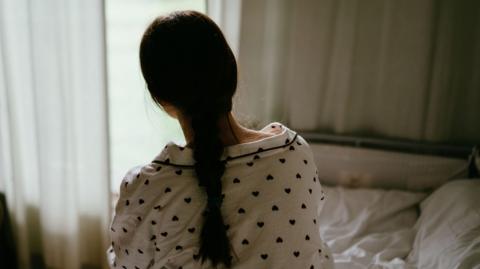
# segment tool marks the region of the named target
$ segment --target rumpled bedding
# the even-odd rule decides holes
[[[327,196],[326,202],[320,216],[320,230],[323,238],[331,248],[334,255],[336,269],[377,268],[407,268],[404,259],[411,250],[415,235],[413,228],[418,217],[417,206],[428,194],[393,190],[369,189],[349,189],[341,187],[323,187]]]
[[[460,180],[450,182],[437,190],[420,204],[421,214],[414,228],[416,232],[416,236],[412,250],[407,258],[410,263],[414,264],[419,268],[441,268],[480,269],[480,180]]]
[[[320,214],[320,230],[323,238],[331,248],[334,257],[336,269],[379,268],[397,268],[402,269],[419,268],[480,268],[480,223],[475,222],[480,218],[479,209],[471,209],[473,204],[480,204],[480,179],[472,184],[472,180],[464,180],[469,183],[458,182],[446,184],[431,194],[421,192],[375,189],[352,189],[341,187],[332,187],[324,186],[327,200]],[[462,241],[461,249],[456,249],[455,257],[447,258],[456,261],[447,267],[442,267],[438,262],[440,253],[435,253],[435,247],[437,243],[448,244],[443,238],[452,239],[445,231],[449,228],[442,228],[439,232],[426,225],[449,227],[448,213],[443,212],[440,218],[433,216],[440,211],[438,207],[443,207],[457,212],[453,217],[457,219],[462,212],[469,212],[470,217],[463,216],[467,222],[469,231],[462,232],[462,236],[468,238],[468,242]],[[456,198],[455,206],[448,207],[437,201],[451,201],[448,196]],[[458,195],[452,196],[452,191],[457,193],[468,192],[468,195]],[[427,221],[431,219],[435,219],[435,224]],[[432,240],[432,235],[439,240]],[[442,246],[438,251],[446,249]],[[452,241],[449,245],[456,245]],[[432,234],[428,238],[430,230]]]

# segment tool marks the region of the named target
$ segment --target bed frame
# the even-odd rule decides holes
[[[408,140],[402,140],[379,138],[373,138],[353,136],[327,134],[312,132],[299,132],[300,135],[310,143],[319,143],[330,144],[354,147],[390,151],[408,153],[440,156],[450,158],[455,158],[468,160],[468,174],[469,178],[478,178],[480,168],[477,163],[480,161],[480,145],[451,145],[428,142],[420,142]]]

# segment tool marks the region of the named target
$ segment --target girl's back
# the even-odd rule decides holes
[[[264,127],[261,131],[282,130],[271,137],[252,142],[225,147],[221,160],[225,160],[225,171],[221,178],[223,201],[221,210],[230,243],[232,268],[334,268],[330,250],[320,237],[318,218],[325,196],[317,176],[317,170],[310,147],[302,137],[281,123],[273,122]],[[199,258],[200,236],[207,201],[204,191],[200,188],[195,174],[193,152],[192,148],[182,147],[170,142],[151,163],[131,169],[126,175],[120,188],[120,194],[111,228],[112,245],[109,250],[110,264],[119,268],[215,268],[208,259],[202,264]],[[216,268],[224,268],[223,264],[219,264]]]

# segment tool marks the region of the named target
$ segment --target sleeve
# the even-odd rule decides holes
[[[315,162],[315,158],[312,150],[309,143],[304,139],[301,135],[297,134],[297,141],[299,144],[297,145],[302,145],[302,149],[303,149],[305,153],[311,161]]]
[[[319,216],[323,208],[326,198],[326,194],[323,189],[318,173],[317,160],[316,162],[315,156],[309,143],[300,135],[297,136],[298,142],[302,144],[302,149],[307,157],[307,161],[310,166],[313,173],[313,179],[314,187],[309,192],[315,193],[314,197],[318,205],[317,212],[317,217]]]
[[[129,170],[122,181],[119,192],[119,198],[116,203],[112,220],[109,231],[111,241],[107,253],[107,257],[110,268],[126,268],[130,269],[141,268],[149,268],[153,260],[153,250],[146,238],[148,233],[145,229],[144,225],[140,225],[136,215],[134,214],[135,210],[135,203],[130,202],[135,192],[136,186],[141,181],[136,179],[138,179],[141,168],[137,166]]]

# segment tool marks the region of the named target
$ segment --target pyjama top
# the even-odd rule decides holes
[[[255,141],[225,147],[221,159],[225,161],[225,172],[221,179],[223,200],[221,209],[231,248],[232,269],[250,269],[303,268],[308,269],[333,268],[333,257],[330,249],[320,236],[319,215],[326,198],[318,177],[317,167],[310,147],[303,137],[280,122],[271,122],[260,131],[267,131],[271,128],[280,128],[279,132],[272,136]],[[122,180],[110,230],[111,244],[107,251],[110,268],[144,269],[149,268],[188,269],[215,268],[207,258],[202,264],[199,256],[200,236],[207,200],[204,188],[199,186],[194,169],[193,149],[170,142],[150,163],[131,168]],[[216,268],[224,269],[224,264],[218,264]]]

